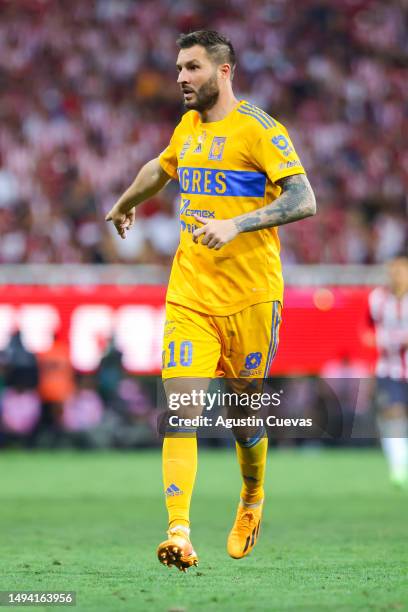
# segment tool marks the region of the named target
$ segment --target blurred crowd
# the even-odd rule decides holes
[[[147,446],[157,442],[157,384],[154,379],[148,380],[128,375],[122,364],[122,356],[113,343],[109,344],[96,372],[91,374],[81,374],[74,371],[70,359],[68,345],[56,335],[53,345],[45,352],[35,355],[24,346],[20,332],[16,330],[5,349],[0,354],[0,446],[19,446],[23,444],[29,448],[36,446],[51,448],[61,447],[92,448],[130,448]]]
[[[315,218],[281,229],[283,259],[289,262],[379,263],[403,248],[407,238],[408,149],[405,145],[408,131],[408,6],[406,0],[302,0],[205,0],[73,0],[64,3],[51,0],[0,0],[0,207],[0,263],[55,263],[80,262],[169,263],[179,238],[177,187],[175,183],[139,209],[139,220],[126,241],[120,241],[103,219],[117,197],[129,184],[142,164],[163,150],[183,110],[175,78],[176,39],[179,33],[202,28],[216,29],[231,38],[239,60],[234,82],[236,95],[260,106],[287,125],[316,193],[320,213]]]
[[[71,363],[68,344],[56,333],[52,346],[46,351],[34,355],[24,344],[22,335],[18,330],[13,333],[8,344],[0,354],[0,449],[5,447],[94,449],[101,448],[130,449],[157,445],[166,427],[166,402],[163,388],[159,377],[138,377],[127,373],[122,364],[122,354],[111,340],[107,345],[97,370],[87,374],[75,371]],[[254,416],[262,416],[265,420],[270,413],[278,418],[311,419],[314,427],[303,432],[301,441],[298,429],[269,429],[272,444],[289,445],[304,443],[313,445],[372,444],[374,438],[372,389],[367,368],[349,359],[349,355],[343,355],[327,364],[320,376],[273,378],[266,382],[262,392],[276,393],[283,388],[285,401],[271,412],[254,412]],[[199,434],[204,444],[220,446],[232,444],[231,430],[219,427],[203,431]],[[214,380],[208,392],[213,393],[228,391],[224,380]],[[222,402],[212,407],[214,420],[221,412]],[[224,406],[223,415],[228,417]]]

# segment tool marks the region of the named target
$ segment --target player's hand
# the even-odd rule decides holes
[[[135,208],[132,208],[129,212],[125,214],[118,211],[114,206],[104,219],[107,221],[112,221],[116,228],[117,232],[122,239],[125,239],[127,231],[133,226],[135,219]]]
[[[203,236],[200,244],[208,246],[208,248],[218,250],[236,237],[239,232],[233,219],[221,220],[209,220],[198,215],[194,215],[195,220],[204,225],[193,232],[193,241],[198,244],[198,237]]]

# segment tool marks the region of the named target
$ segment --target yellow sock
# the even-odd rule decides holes
[[[197,443],[196,434],[191,434],[191,436],[184,437],[174,436],[168,436],[164,438],[162,459],[164,488],[169,519],[169,527],[176,525],[183,525],[189,528],[189,513],[190,505],[197,469]]]
[[[260,437],[254,444],[251,440],[245,447],[244,443],[236,442],[236,447],[237,455],[243,481],[241,492],[241,499],[248,504],[253,504],[262,500],[264,496],[264,481],[268,443],[268,437]]]

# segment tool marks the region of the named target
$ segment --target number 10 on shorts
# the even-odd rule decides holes
[[[178,365],[186,367],[192,365],[193,351],[193,346],[191,341],[184,340],[180,342],[178,347],[178,342],[174,341],[170,342],[167,347],[162,353],[162,360],[163,368],[169,368],[178,366]]]

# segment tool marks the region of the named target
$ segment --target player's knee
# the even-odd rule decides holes
[[[232,432],[237,443],[241,446],[246,447],[250,447],[256,445],[262,438],[266,436],[266,432],[264,426],[257,426],[253,427],[249,426],[240,426],[232,428]]]
[[[190,413],[186,410],[181,411],[180,413],[168,410],[167,410],[158,417],[157,424],[157,431],[160,436],[166,436],[164,437],[175,436],[184,437],[195,436],[197,431],[197,425],[196,421],[200,415],[198,414]]]
[[[206,394],[210,381],[209,379],[183,378],[175,378],[166,380],[164,383],[167,401],[168,414],[174,413],[180,418],[192,418],[201,414],[206,404]]]

